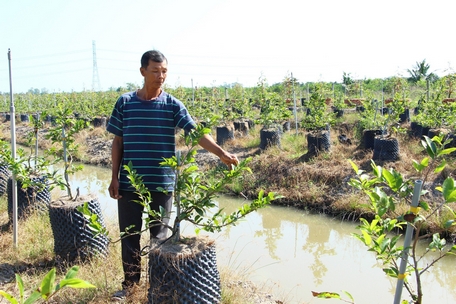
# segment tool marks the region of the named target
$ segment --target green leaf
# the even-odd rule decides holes
[[[338,293],[330,292],[314,292],[312,291],[313,296],[317,298],[334,299],[341,299],[340,295]]]
[[[444,160],[443,159],[442,163],[435,168],[434,172],[437,173],[441,172],[445,167],[446,165],[446,161]]]
[[[421,164],[414,160],[413,161],[413,167],[414,167],[416,171],[421,172],[425,167],[421,165]]]
[[[23,304],[30,304],[34,303],[42,297],[42,295],[39,291],[35,290],[27,299]]]
[[[395,267],[391,268],[384,268],[383,270],[385,273],[387,275],[394,278],[397,278],[398,274],[398,272],[397,268],[393,268]]]
[[[24,296],[24,285],[22,279],[20,275],[16,274],[16,276],[15,274],[16,280],[19,290],[21,302],[22,302],[22,300]]]
[[[348,160],[356,174],[357,174],[359,173],[359,169],[357,165],[351,160],[350,159]]]
[[[403,182],[403,179],[399,172],[394,171],[384,170],[382,172],[383,179],[384,177],[387,182],[388,186],[395,192],[399,191],[401,187]]]
[[[354,304],[354,298],[349,292],[345,291],[343,291],[345,295],[346,294],[350,299]]]
[[[430,207],[428,203],[424,201],[420,201],[419,204],[419,205],[423,210],[427,211],[431,208]]]
[[[382,175],[383,176],[390,187],[393,185],[395,185],[395,178],[393,174],[389,171],[387,170],[383,170]]]
[[[454,181],[451,177],[447,177],[449,178],[446,178],[442,185],[442,192],[446,203],[456,202],[456,190],[454,186]]]
[[[437,147],[435,144],[428,136],[424,136],[424,140],[421,141],[423,146],[426,150],[429,156],[433,159],[435,159],[437,151]]]
[[[64,279],[60,281],[60,288],[67,287],[78,289],[83,288],[95,288],[97,287],[81,279],[73,278],[67,278],[69,279]]]
[[[434,233],[436,234],[433,234],[432,242],[429,245],[429,249],[433,251],[437,250],[441,251],[446,244],[446,240],[445,239],[441,239],[439,233]]]
[[[377,166],[373,160],[371,160],[371,166],[373,169],[373,173],[377,178],[381,178],[382,176],[382,170],[383,168],[381,166]]]
[[[64,286],[62,286],[62,281],[75,278],[79,269],[79,266],[73,266],[67,273],[64,279],[56,286],[55,291],[57,291]],[[87,203],[83,204],[86,205],[87,205]]]
[[[454,220],[449,220],[444,223],[444,227],[445,229],[449,229],[451,227],[456,224]]]
[[[372,238],[371,236],[367,231],[363,230],[361,231],[363,236],[364,242],[366,245],[370,246],[372,243]]]
[[[456,151],[456,148],[447,148],[442,150],[438,153],[439,157],[441,155],[446,155],[452,153]]]
[[[40,286],[41,293],[44,299],[48,299],[47,298],[54,290],[54,285],[56,274],[56,269],[54,268],[52,268],[46,275],[42,281],[41,284],[41,288]]]
[[[0,296],[4,297],[7,300],[12,304],[18,304],[18,302],[11,294],[4,292],[6,291],[0,290]]]

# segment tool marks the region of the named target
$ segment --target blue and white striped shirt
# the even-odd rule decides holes
[[[135,170],[141,176],[146,187],[151,191],[157,191],[157,186],[172,191],[174,186],[174,172],[168,167],[164,167],[159,164],[165,159],[175,155],[175,127],[189,131],[194,128],[195,123],[182,102],[166,92],[162,91],[156,99],[147,101],[139,99],[136,92],[125,93],[117,100],[107,127],[108,131],[123,138],[124,151],[120,171],[120,190],[129,191],[134,191],[130,184],[123,166],[131,161]]]

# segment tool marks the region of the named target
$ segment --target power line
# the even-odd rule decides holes
[[[98,91],[102,90],[101,89],[100,81],[98,71],[97,63],[96,50],[95,41],[92,42],[93,54],[93,69],[92,86],[92,90],[98,89],[96,90]],[[97,88],[94,87],[98,86],[97,87]]]
[[[86,62],[91,59],[85,58],[84,59],[80,59],[67,61],[61,62],[55,62],[42,64],[36,65],[31,65],[15,67],[14,69],[16,70],[31,69],[39,67],[58,66],[60,66],[64,64],[74,63],[81,62]]]
[[[48,54],[31,56],[14,58],[16,60],[24,61],[29,60],[33,60],[41,58],[45,58],[52,57],[69,55],[79,53],[87,53],[89,49],[85,49],[81,50],[77,50],[68,52],[60,53]]]
[[[90,68],[83,68],[85,69],[67,70],[63,70],[56,72],[52,72],[36,74],[19,74],[19,77],[16,73],[15,78],[19,79],[30,78],[39,78],[43,76],[55,75],[72,73],[77,72],[90,70]]]

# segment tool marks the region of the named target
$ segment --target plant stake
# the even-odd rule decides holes
[[[408,261],[408,254],[409,248],[411,243],[412,235],[414,229],[411,223],[407,221],[407,225],[403,249],[398,276],[394,301],[394,304],[399,304],[401,299],[401,294],[403,289],[403,285],[406,274],[405,272]],[[416,215],[419,202],[422,184],[422,180],[417,180],[415,183],[410,211]]]
[[[14,161],[16,158],[16,143],[15,120],[15,109],[12,89],[11,56],[11,52],[9,48],[8,51],[9,71],[10,93],[10,111],[11,133],[11,146],[12,152],[11,156]],[[18,234],[17,223],[18,219],[17,200],[17,183],[16,178],[14,172],[12,175],[12,191],[13,213],[13,243],[15,248],[17,248],[18,242],[17,237],[18,239]]]
[[[293,95],[294,107],[294,111],[295,125],[296,135],[298,135],[298,126],[297,109],[296,98],[294,82],[293,74],[291,72],[291,78],[293,85]]]

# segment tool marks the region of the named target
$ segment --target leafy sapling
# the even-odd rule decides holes
[[[414,303],[422,303],[423,291],[421,276],[440,260],[451,255],[456,255],[456,245],[448,246],[445,239],[438,233],[432,235],[426,234],[422,235],[423,228],[431,217],[446,208],[450,217],[442,224],[443,231],[449,229],[456,224],[456,213],[447,205],[456,202],[456,189],[453,177],[447,177],[441,185],[435,188],[442,193],[442,203],[429,203],[423,200],[419,202],[419,208],[412,208],[396,218],[391,218],[392,214],[397,213],[398,207],[410,205],[412,192],[413,180],[407,179],[394,169],[387,169],[372,163],[373,174],[369,175],[351,162],[353,168],[357,176],[348,183],[353,187],[364,192],[369,198],[370,202],[369,207],[375,216],[372,220],[362,219],[358,228],[361,232],[353,235],[366,245],[370,250],[376,254],[378,260],[382,262],[385,274],[391,277],[404,280],[404,285]],[[425,136],[421,143],[428,155],[420,161],[413,161],[413,166],[422,177],[423,184],[428,179],[430,172],[441,173],[446,164],[444,156],[455,151],[456,148],[444,148],[448,142],[443,140],[443,136],[431,139]],[[399,245],[400,236],[397,232],[402,230],[407,223],[411,224],[415,232],[409,249]],[[430,239],[428,249],[420,255],[416,249],[420,239]],[[440,253],[428,265],[421,266],[423,257],[432,251]],[[404,252],[408,257],[405,275],[399,271],[399,263],[403,258]],[[415,274],[415,287],[407,278],[406,274]],[[427,214],[419,214],[420,209],[424,210]],[[427,192],[422,190],[420,195],[424,196]]]
[[[171,237],[167,239],[176,242],[180,242],[180,228],[181,222],[186,221],[192,223],[196,228],[197,232],[201,230],[212,232],[219,231],[228,225],[234,225],[250,213],[268,205],[274,200],[283,197],[272,192],[266,194],[263,190],[258,194],[258,198],[254,200],[249,204],[245,204],[230,214],[225,214],[222,209],[210,214],[216,206],[215,199],[223,189],[246,171],[251,172],[248,165],[252,158],[245,159],[236,166],[222,172],[222,176],[217,181],[209,182],[203,178],[203,173],[199,169],[195,161],[196,149],[200,138],[211,131],[199,124],[196,129],[189,133],[185,138],[187,148],[186,152],[166,159],[160,165],[172,167],[176,175],[173,195],[176,208],[173,227],[167,226],[171,231]],[[171,216],[163,209],[157,212],[149,208],[150,194],[143,184],[130,162],[125,168],[131,183],[140,197],[139,203],[145,207],[145,212],[149,214],[152,219],[146,218],[145,231],[152,225],[164,225],[161,219]],[[158,190],[166,192],[163,188]]]
[[[69,179],[69,175],[76,173],[78,171],[82,170],[83,166],[81,165],[74,165],[73,160],[74,155],[77,153],[79,146],[76,142],[75,137],[76,134],[88,126],[88,122],[74,118],[71,108],[67,106],[63,102],[58,105],[57,111],[55,113],[55,122],[53,127],[49,129],[49,132],[45,138],[52,140],[53,146],[45,152],[54,157],[56,162],[63,162],[63,178],[55,173],[53,177],[53,182],[63,190],[67,189],[67,194],[70,200],[76,200],[78,194],[74,195],[72,191]]]

